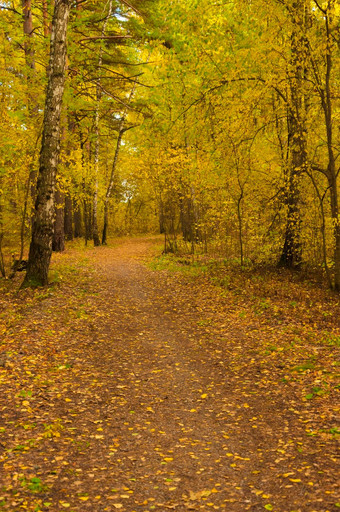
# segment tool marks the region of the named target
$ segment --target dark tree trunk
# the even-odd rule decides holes
[[[37,196],[36,200],[27,270],[23,286],[31,286],[44,285],[48,283],[48,272],[52,251],[52,245],[54,214],[54,202],[56,174],[60,147],[60,119],[65,78],[66,58],[66,41],[67,27],[70,9],[70,0],[56,0],[52,25],[48,81],[46,95],[41,150],[39,164],[39,172],[37,184]]]
[[[2,191],[0,194],[0,272],[2,276],[2,277],[6,277],[6,275],[4,261],[2,249],[3,235],[4,237],[3,226],[3,214],[2,195]],[[0,183],[1,186],[3,184],[1,183]]]
[[[74,201],[73,204],[73,209],[74,229],[74,237],[77,238],[82,237],[84,233],[83,230],[82,219],[82,215],[80,205],[78,204]]]
[[[83,204],[84,217],[85,233],[85,241],[86,243],[93,238],[93,225],[92,223],[93,217],[91,209],[91,201],[86,198],[85,197]]]
[[[279,262],[279,265],[292,269],[296,269],[300,268],[302,255],[301,254],[300,229],[301,222],[300,215],[300,192],[298,186],[299,177],[291,170],[289,173],[289,181],[287,185],[288,189],[286,197],[287,211],[287,220],[284,244]]]
[[[192,209],[191,198],[181,197],[180,200],[180,220],[183,239],[188,242],[193,242],[193,230],[192,213]]]
[[[112,192],[116,170],[122,139],[125,130],[124,128],[125,122],[125,118],[122,118],[119,128],[118,135],[113,163],[112,165],[110,177],[104,201],[104,221],[102,235],[102,244],[107,244],[108,217],[109,201]]]
[[[307,169],[306,116],[305,77],[307,72],[304,68],[307,64],[308,45],[304,34],[308,16],[305,0],[298,0],[293,3],[291,12],[293,27],[291,38],[291,57],[290,68],[288,77],[290,98],[289,99],[287,119],[288,127],[288,167],[286,177],[286,190],[287,220],[284,243],[279,264],[288,268],[297,269],[301,266],[302,259],[301,230],[301,218],[300,207],[301,203],[300,182],[301,176]]]
[[[108,220],[108,200],[105,200],[104,205],[104,219],[102,235],[102,244],[105,245],[107,244],[107,238]]]
[[[68,240],[73,240],[73,215],[72,200],[69,194],[67,193],[65,197],[64,221],[64,225],[65,239]]]
[[[159,218],[159,228],[160,234],[165,234],[166,230],[165,225],[165,217],[163,204],[160,205]]]
[[[56,252],[63,252],[65,249],[65,244],[64,221],[64,194],[57,187],[55,194],[55,213],[54,228],[52,244],[52,250]]]
[[[328,3],[325,19],[325,24],[327,39],[326,59],[325,82],[325,89],[322,93],[322,103],[325,119],[327,139],[328,159],[327,177],[330,189],[331,205],[331,210],[333,225],[334,247],[334,289],[340,293],[340,223],[339,214],[338,191],[338,172],[336,168],[336,162],[334,154],[333,137],[333,126],[335,126],[335,119],[333,118],[332,97],[331,82],[332,84],[331,76],[333,65],[332,53],[334,50],[334,43],[332,39],[332,33],[334,26],[332,27],[333,20],[332,11],[335,6],[335,1]]]
[[[29,119],[33,119],[38,114],[38,105],[37,96],[35,92],[36,71],[35,66],[34,35],[31,0],[22,0],[23,25],[25,61],[26,66],[25,70],[26,74],[27,94],[27,110]],[[29,165],[29,184],[32,204],[34,205],[36,196],[36,184],[37,174],[34,163],[35,148],[33,146],[28,149],[28,159],[31,163]],[[24,224],[26,219],[23,219]]]
[[[329,171],[331,175],[329,179],[330,186],[331,208],[332,217],[334,228],[333,227],[334,245],[334,287],[335,291],[340,292],[340,234],[339,211],[338,198],[337,183],[335,167],[335,161],[333,155],[329,167]],[[332,168],[333,172],[330,172],[330,168]]]

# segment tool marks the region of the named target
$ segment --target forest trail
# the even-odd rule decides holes
[[[333,414],[321,402],[301,401],[299,384],[286,378],[285,355],[264,359],[260,344],[269,336],[269,329],[242,320],[231,297],[218,294],[216,288],[203,278],[193,279],[164,271],[153,272],[144,263],[154,252],[155,241],[151,237],[118,241],[115,247],[103,247],[85,252],[81,260],[77,252],[56,256],[56,264],[66,275],[58,286],[42,292],[39,301],[31,302],[29,291],[20,291],[12,323],[3,336],[12,351],[0,368],[1,387],[0,410],[0,453],[3,457],[0,472],[0,510],[13,512],[28,511],[121,512],[225,510],[229,512],[264,512],[322,512],[338,510],[336,456],[336,439],[330,434],[313,436]]]

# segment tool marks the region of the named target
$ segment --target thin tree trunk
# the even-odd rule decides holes
[[[65,239],[68,240],[72,240],[73,238],[73,214],[72,201],[71,197],[69,193],[66,193],[65,198],[64,220],[64,227]]]
[[[50,29],[48,21],[48,7],[47,0],[43,0],[42,2],[43,16],[43,25],[44,37],[48,37],[49,33],[50,33]]]
[[[300,228],[301,224],[300,211],[300,201],[299,178],[296,172],[292,168],[288,172],[288,179],[286,195],[287,213],[287,219],[284,243],[279,262],[279,265],[291,269],[298,268],[301,264],[301,255]]]
[[[109,208],[109,200],[111,196],[114,180],[118,159],[121,143],[124,132],[123,128],[125,119],[121,121],[119,130],[118,137],[116,144],[116,148],[113,162],[111,172],[109,183],[105,197],[104,202],[104,221],[102,237],[102,245],[107,244],[108,215]]]
[[[73,202],[73,209],[74,229],[74,238],[78,238],[83,236],[82,217],[81,209],[79,204],[74,201]]]
[[[99,163],[99,117],[100,95],[100,89],[97,83],[96,91],[97,101],[95,117],[95,141],[94,162],[95,182],[93,200],[93,238],[94,246],[99,246],[100,244],[99,234],[98,227],[98,185]],[[101,53],[100,55],[99,61],[101,64]]]
[[[56,252],[63,252],[65,249],[65,243],[64,220],[64,206],[65,202],[64,197],[64,193],[60,191],[58,186],[55,193],[55,210],[54,229],[52,243],[52,250]]]
[[[34,53],[33,40],[33,23],[31,5],[31,0],[22,0],[23,22],[23,29],[25,37],[24,46],[25,58],[27,69],[27,80],[29,84],[31,78],[35,71]]]
[[[99,151],[100,147],[99,126],[99,115],[101,96],[100,81],[99,77],[96,86],[96,101],[95,124],[95,155],[94,159],[95,175],[95,186],[93,202],[93,239],[95,247],[100,245],[99,233],[98,228],[98,185],[99,163]],[[103,24],[101,35],[103,38],[105,35],[107,23],[112,12],[112,0],[110,0],[109,4],[108,13]],[[102,63],[103,47],[100,48],[98,63],[98,68],[102,67]],[[104,215],[105,218],[105,212]],[[105,230],[106,233],[106,227]]]
[[[3,212],[2,195],[2,191],[0,188],[0,271],[1,274],[5,279],[6,275],[2,248],[3,236],[4,238],[3,225]]]
[[[52,251],[53,224],[54,218],[54,199],[56,174],[60,149],[60,119],[65,79],[66,57],[66,38],[70,7],[70,0],[56,0],[52,25],[48,81],[46,95],[43,127],[42,144],[39,163],[39,173],[37,185],[37,195],[32,230],[32,236],[29,254],[27,272],[22,286],[31,286],[44,285],[48,283],[48,272]]]
[[[331,211],[333,226],[334,252],[334,280],[333,287],[336,291],[340,292],[340,229],[339,208],[337,184],[338,178],[338,173],[336,168],[336,164],[333,147],[333,116],[332,101],[331,76],[333,65],[332,57],[335,43],[332,38],[332,33],[334,21],[332,18],[332,12],[334,12],[335,0],[329,0],[325,9],[322,8],[322,11],[325,23],[326,35],[326,55],[325,78],[325,84],[324,89],[319,89],[321,99],[321,103],[324,114],[327,141],[328,161],[327,169],[324,173],[327,177],[330,191]],[[315,80],[319,80],[319,76],[317,72]]]
[[[26,68],[27,103],[28,118],[33,119],[38,113],[38,108],[37,94],[35,90],[36,84],[35,54],[34,45],[34,36],[32,12],[31,0],[22,0],[23,25],[24,39],[24,48]],[[29,163],[29,184],[32,204],[34,204],[36,196],[36,185],[37,173],[34,164],[34,159],[29,148],[27,154],[27,159]]]
[[[97,107],[95,118],[95,133],[96,137],[95,144],[95,159],[94,163],[95,171],[95,182],[93,200],[93,238],[94,246],[99,246],[100,244],[99,234],[98,227],[98,185],[99,163],[99,101]]]
[[[104,223],[102,235],[102,245],[107,243],[108,217],[108,205],[110,197],[112,192],[118,159],[119,154],[123,135],[130,128],[125,128],[126,118],[128,111],[129,106],[134,96],[136,88],[136,83],[134,83],[121,119],[119,124],[118,131],[118,135],[113,163],[112,165],[110,177],[104,201]]]
[[[240,255],[240,264],[242,268],[244,265],[244,255],[243,236],[242,215],[241,206],[243,198],[244,192],[243,188],[242,190],[241,188],[241,193],[237,201],[237,208],[238,228],[239,235]]]
[[[331,273],[328,265],[327,258],[326,230],[326,225],[324,205],[324,200],[326,196],[327,189],[322,196],[312,173],[308,173],[309,177],[310,177],[317,195],[320,204],[321,222],[322,246],[323,258],[323,262],[326,274],[327,282],[329,287],[332,288],[332,282]]]

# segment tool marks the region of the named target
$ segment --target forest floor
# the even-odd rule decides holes
[[[71,245],[65,253],[54,255],[52,267],[53,285],[42,289],[17,291],[22,275],[0,284],[0,511],[108,512],[191,511],[263,512],[335,512],[340,506],[337,454],[336,402],[340,387],[335,375],[339,366],[340,314],[339,297],[289,273],[224,271],[192,266],[183,261],[160,256],[159,239],[148,237],[116,241],[113,246],[84,250]]]

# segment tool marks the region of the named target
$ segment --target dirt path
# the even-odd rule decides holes
[[[314,404],[300,402],[293,382],[286,384],[285,371],[275,359],[275,366],[263,366],[258,349],[262,335],[257,325],[245,328],[241,321],[230,323],[235,307],[228,299],[217,296],[216,289],[207,283],[198,283],[164,272],[152,272],[142,262],[154,244],[149,240],[137,239],[90,252],[91,258],[73,264],[73,274],[77,274],[77,288],[62,282],[58,290],[44,294],[38,307],[22,297],[18,301],[20,328],[5,333],[6,342],[12,345],[12,354],[0,370],[4,375],[1,414],[3,461],[0,495],[0,509],[13,512],[28,510],[85,512],[195,510],[305,512],[338,510],[336,448],[334,438],[307,435],[316,428],[311,422]]]

